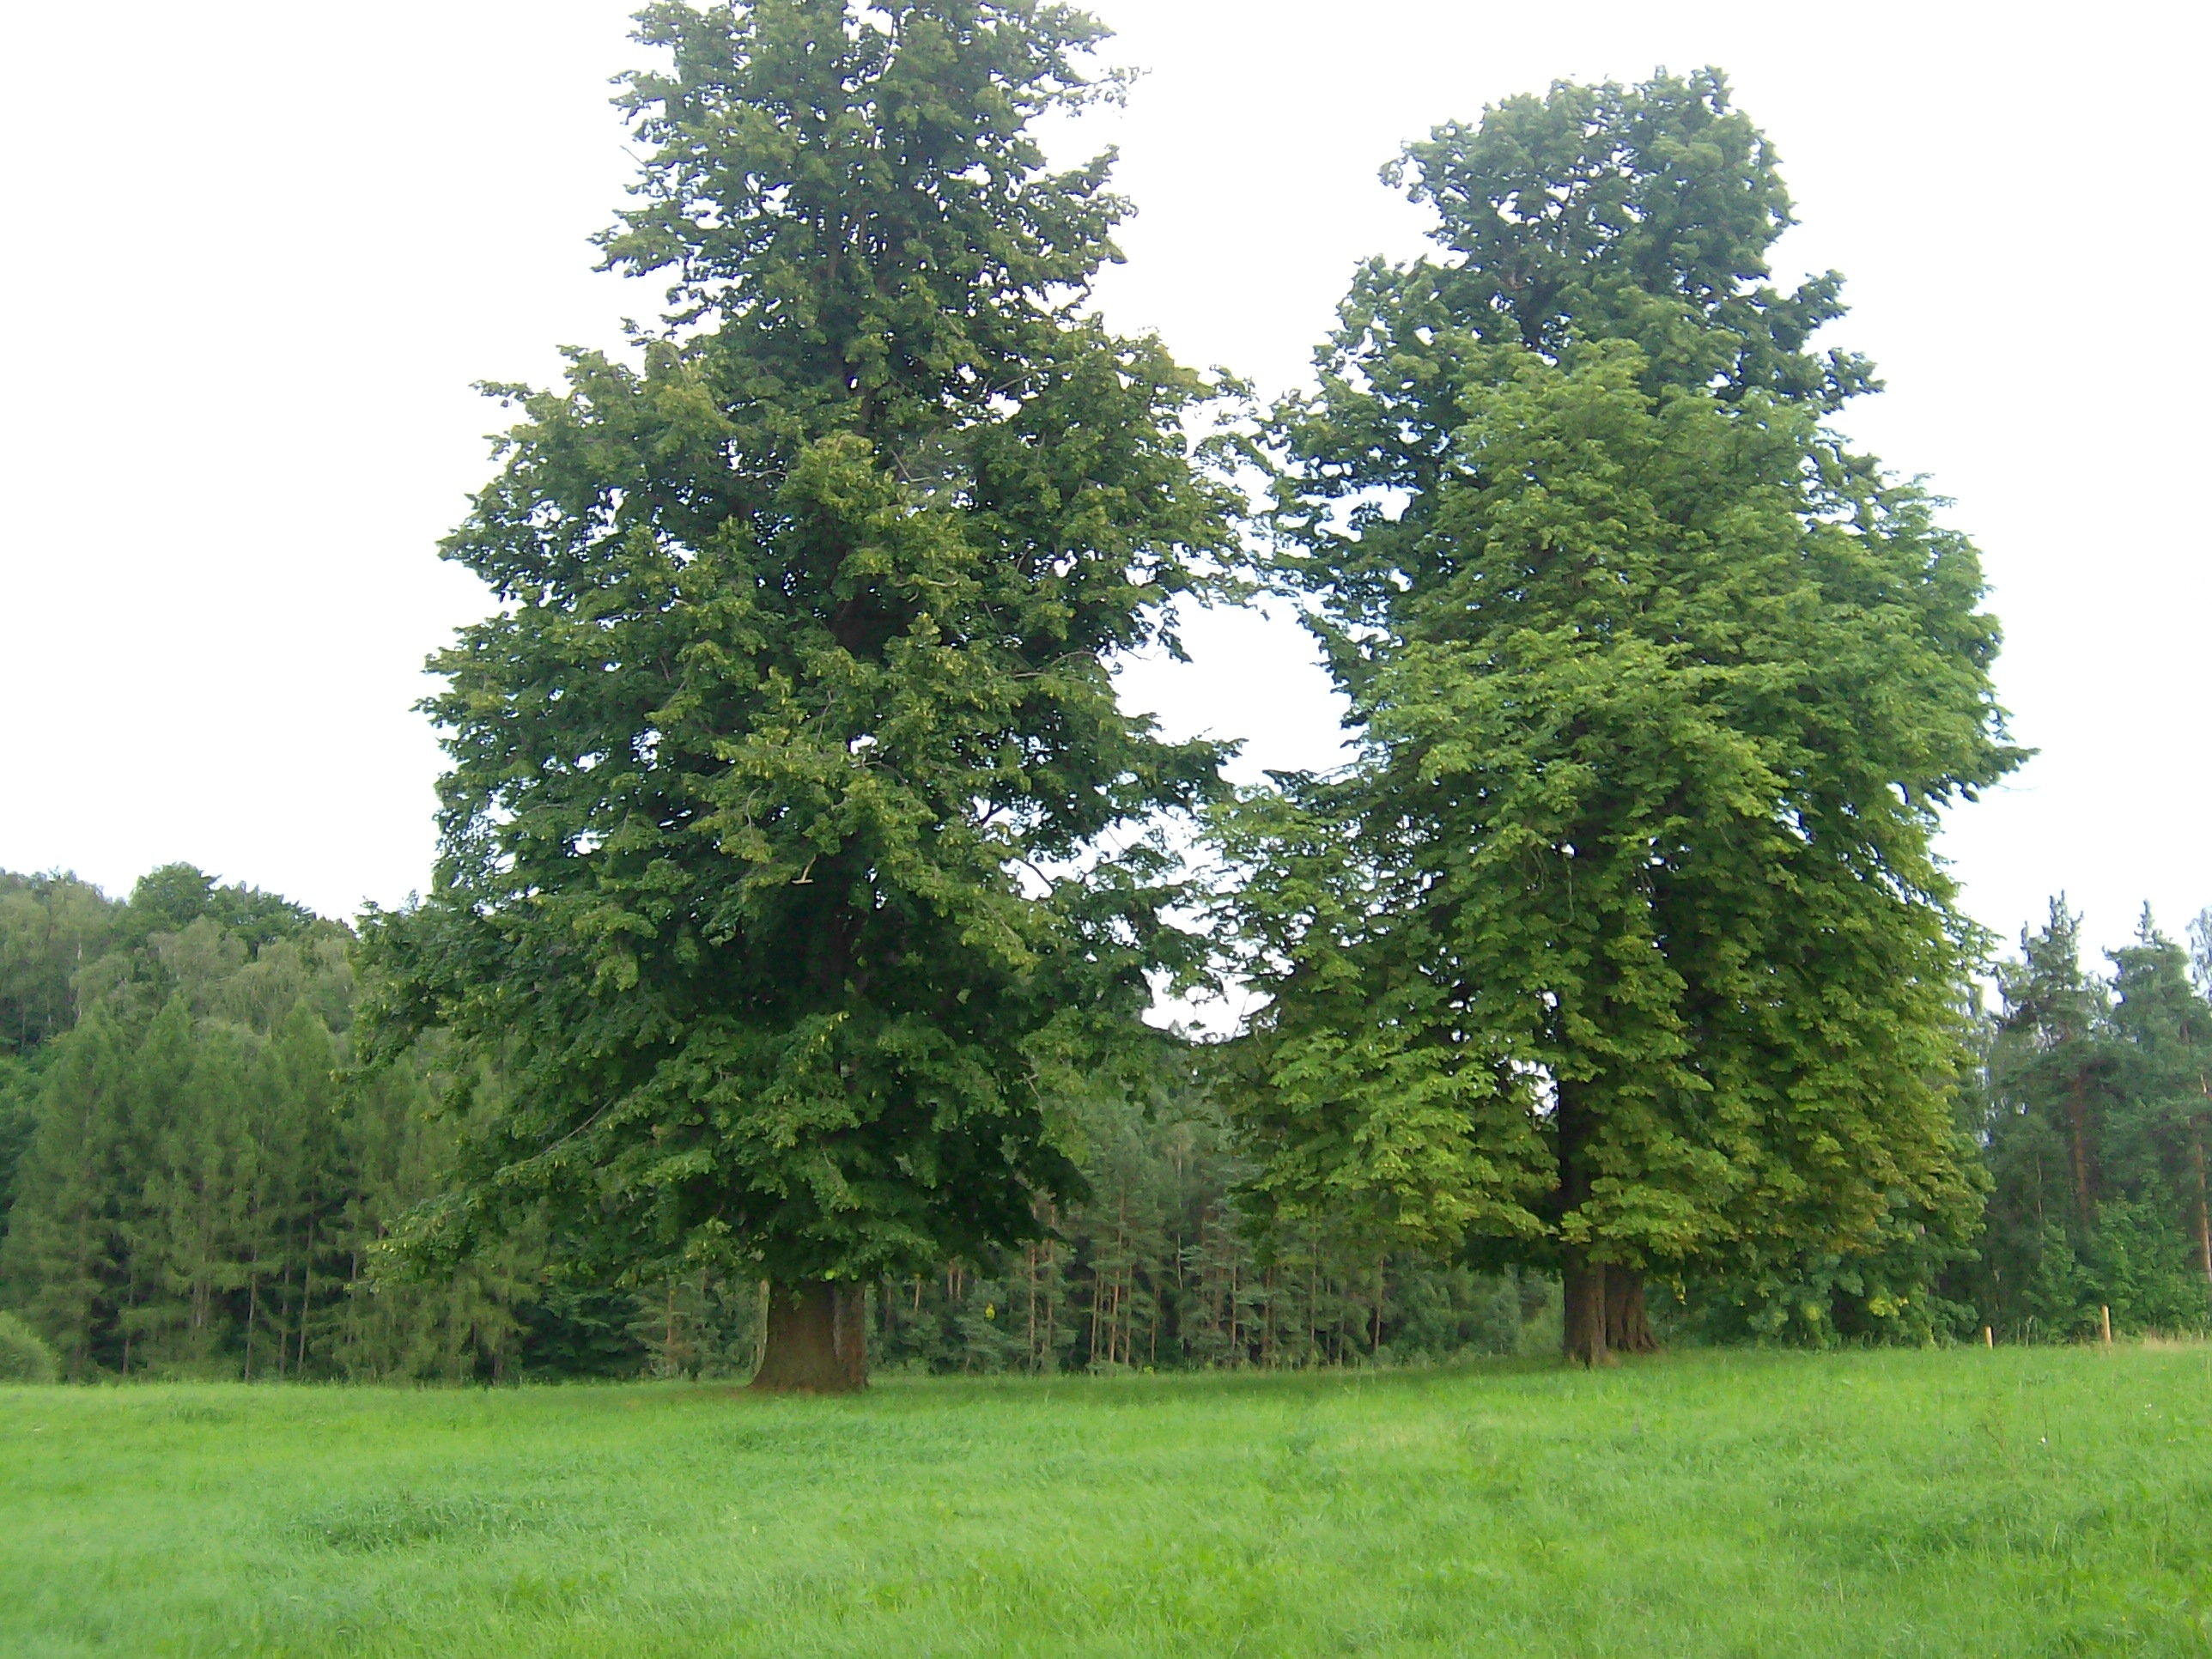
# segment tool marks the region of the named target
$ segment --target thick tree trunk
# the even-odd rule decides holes
[[[1617,1264],[1607,1264],[1603,1270],[1607,1349],[1611,1353],[1651,1353],[1658,1347],[1646,1319],[1644,1275],[1640,1271]]]
[[[1563,1273],[1564,1288],[1563,1355],[1568,1362],[1592,1367],[1613,1364],[1607,1338],[1606,1267],[1589,1260],[1587,1247],[1573,1247],[1565,1251]]]
[[[865,1389],[868,1382],[865,1285],[858,1282],[840,1282],[833,1299],[833,1321],[836,1352],[852,1390]]]
[[[866,1388],[865,1288],[858,1284],[817,1279],[771,1285],[762,1360],[750,1385],[755,1389],[777,1392],[845,1393]]]
[[[1563,1355],[1569,1363],[1594,1367],[1613,1364],[1607,1340],[1607,1307],[1604,1264],[1591,1259],[1588,1245],[1574,1245],[1563,1251]],[[1563,1220],[1585,1206],[1591,1195],[1590,1174],[1584,1154],[1591,1127],[1582,1095],[1585,1085],[1562,1080],[1558,1085],[1557,1106],[1559,1213]]]

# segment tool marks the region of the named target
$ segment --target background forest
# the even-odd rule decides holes
[[[149,873],[119,902],[69,875],[0,875],[0,1299],[44,1335],[70,1375],[456,1380],[747,1373],[758,1340],[760,1286],[703,1274],[659,1283],[580,1282],[560,1273],[561,1243],[540,1227],[447,1269],[424,1270],[387,1247],[404,1218],[445,1190],[469,1111],[486,1109],[500,1079],[457,1076],[433,1039],[392,1063],[362,1064],[351,1042],[358,986],[350,930],[276,896],[175,865]],[[1653,1318],[1674,1341],[1957,1339],[2068,1340],[2094,1334],[2106,1307],[2117,1331],[2202,1329],[2212,1276],[2204,1144],[2212,1107],[2212,925],[2199,918],[2188,951],[2151,925],[2104,970],[2081,961],[2075,919],[2061,900],[1997,973],[1998,1008],[1974,1017],[1984,1061],[1978,1088],[1961,1094],[1987,1194],[1984,1232],[1966,1255],[1900,1236],[1886,1263],[1814,1258],[1754,1282],[1719,1279],[1662,1287]],[[1556,1347],[1559,1292],[1550,1279],[1466,1259],[1369,1255],[1312,1225],[1262,1222],[1239,1201],[1249,1170],[1207,1075],[1210,1051],[1160,1036],[1109,1080],[1060,1079],[1060,1121],[1091,1195],[1046,1216],[1047,1242],[874,1287],[868,1312],[877,1364],[942,1371],[1381,1364]]]

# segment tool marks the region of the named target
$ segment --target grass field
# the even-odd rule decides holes
[[[759,1400],[716,1386],[647,1385],[460,1392],[183,1385],[0,1390],[0,1651],[6,1654],[565,1655],[2200,1655],[2212,1653],[2212,1348],[1790,1354],[1682,1354],[1594,1376],[1528,1366],[1376,1374],[888,1382],[855,1400]]]

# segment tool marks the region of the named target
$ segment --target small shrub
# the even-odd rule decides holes
[[[56,1356],[41,1337],[14,1314],[0,1310],[0,1383],[51,1383],[56,1381],[58,1369]]]

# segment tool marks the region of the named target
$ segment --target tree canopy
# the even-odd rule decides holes
[[[1089,856],[1109,833],[1197,803],[1216,775],[1211,746],[1169,744],[1115,703],[1107,659],[1152,639],[1231,540],[1229,496],[1195,468],[1188,418],[1210,390],[1151,339],[1113,337],[1081,307],[1124,205],[1106,190],[1109,159],[1049,172],[1030,129],[1038,115],[1113,95],[1120,83],[1084,68],[1103,30],[1080,12],[997,0],[858,6],[831,0],[648,8],[640,27],[666,66],[631,77],[625,102],[646,151],[635,205],[603,240],[611,269],[667,277],[670,312],[629,361],[577,351],[563,390],[502,389],[522,407],[501,470],[445,550],[491,586],[500,609],[434,660],[449,687],[428,706],[447,732],[441,864],[427,902],[371,929],[392,1031],[439,1027],[507,1070],[456,1234],[528,1201],[551,1205],[581,1266],[753,1263],[793,1310],[787,1352],[837,1351],[789,1380],[824,1388],[859,1377],[833,1307],[839,1288],[1031,1236],[1034,1204],[1073,1184],[1032,1079],[1035,1043],[1095,1016],[1131,1019],[1185,947],[1159,913],[1171,894],[1140,845],[1109,863]]]
[[[1363,270],[1321,362],[1321,390],[1277,411],[1279,581],[1305,599],[1361,741],[1350,769],[1249,799],[1228,820],[1224,844],[1248,876],[1237,908],[1255,969],[1271,998],[1244,1065],[1249,1120],[1266,1152],[1257,1191],[1276,1207],[1557,1261],[1567,1274],[1570,1350],[1601,1359],[1608,1340],[1643,1346],[1642,1276],[1712,1267],[1787,1277],[1807,1252],[1866,1260],[1896,1224],[1965,1240],[1976,1206],[1950,1087],[1964,1066],[1966,927],[1929,842],[1939,811],[2015,765],[1988,678],[1997,641],[1973,548],[1936,521],[1929,498],[1848,449],[1820,417],[1866,378],[1856,361],[1801,349],[1812,324],[1837,313],[1832,277],[1784,300],[1759,281],[1788,210],[1768,148],[1711,76],[1513,100],[1406,153],[1413,194],[1438,207],[1448,259]],[[1854,1287],[1876,1316],[1896,1310],[1904,1286]]]

